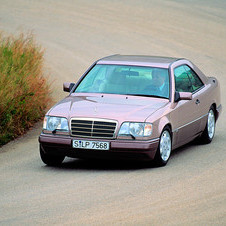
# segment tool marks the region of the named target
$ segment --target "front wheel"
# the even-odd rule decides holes
[[[170,129],[167,127],[165,127],[162,132],[160,138],[159,144],[155,158],[155,161],[158,166],[165,166],[167,163],[170,157],[172,149],[172,143]]]
[[[43,151],[40,145],[40,156],[42,160],[46,165],[51,166],[55,166],[60,165],[63,161],[65,157],[66,156],[61,156],[48,154]]]
[[[215,118],[214,109],[215,108],[211,107],[208,113],[208,116],[206,125],[205,129],[202,134],[201,137],[201,141],[206,144],[210,143],[212,140],[214,136],[215,132],[216,121]]]

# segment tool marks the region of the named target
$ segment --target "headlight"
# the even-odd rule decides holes
[[[128,122],[124,122],[121,126],[120,130],[118,135],[121,136],[131,136],[131,135],[135,137],[146,137],[151,136],[152,132],[152,124],[150,123],[146,123]]]
[[[51,131],[57,130],[64,131],[69,131],[68,124],[68,122],[66,118],[60,117],[49,116],[45,116],[43,124],[43,129]]]

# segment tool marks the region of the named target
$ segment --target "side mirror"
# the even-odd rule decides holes
[[[74,86],[75,84],[76,83],[72,83],[66,82],[67,83],[63,83],[63,91],[68,92],[70,92]]]
[[[175,95],[175,102],[177,102],[181,100],[192,100],[192,93],[190,92],[177,92],[176,90]]]

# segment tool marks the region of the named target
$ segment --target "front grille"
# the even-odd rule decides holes
[[[72,119],[71,122],[71,132],[72,136],[84,137],[99,138],[104,138],[109,139],[114,138],[115,131],[117,123],[114,121],[98,119]]]

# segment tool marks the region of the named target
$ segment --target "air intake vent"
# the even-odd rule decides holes
[[[81,137],[99,138],[103,138],[110,139],[114,138],[115,131],[117,123],[116,122],[111,120],[96,119],[90,120],[92,119],[72,119],[71,122],[71,132],[72,136]]]

